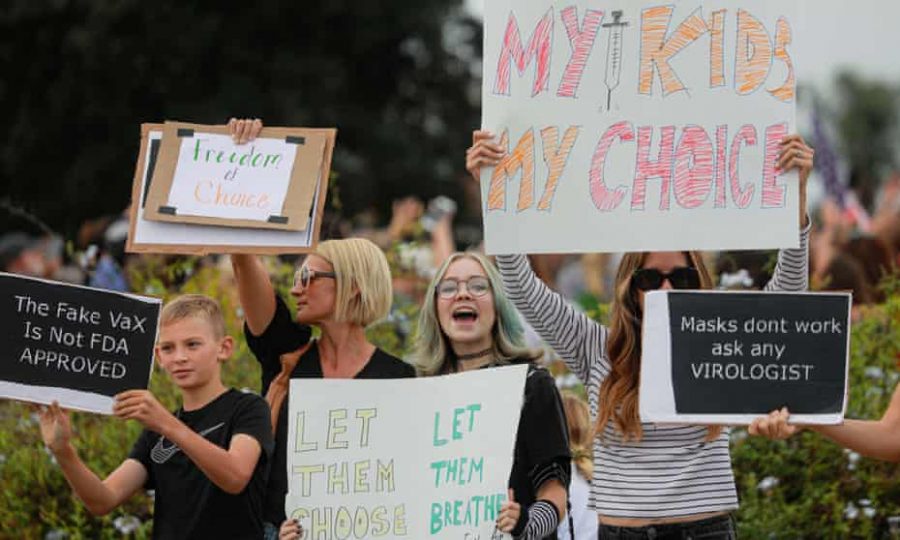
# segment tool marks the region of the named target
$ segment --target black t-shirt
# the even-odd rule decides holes
[[[529,368],[525,385],[523,406],[517,431],[513,464],[510,475],[509,486],[513,490],[517,502],[521,505],[523,519],[527,519],[528,508],[535,502],[537,489],[543,481],[549,478],[558,478],[567,488],[570,472],[570,453],[566,420],[562,402],[553,377],[546,369],[531,365]],[[556,538],[555,532],[546,538]]]
[[[262,366],[262,393],[266,393],[271,382],[281,371],[280,355],[293,351],[309,342],[311,329],[294,321],[285,303],[280,297],[276,297],[276,311],[272,321],[261,335],[255,337],[245,324],[244,330],[248,345]],[[288,431],[288,399],[284,399],[279,413],[275,436],[275,446],[263,510],[263,519],[278,526],[285,520],[284,504],[287,491],[287,463],[286,458]],[[377,348],[369,361],[354,378],[359,379],[384,379],[414,377],[416,372],[412,366]],[[322,378],[323,374],[317,346],[311,346],[298,361],[292,374],[292,378]]]
[[[263,534],[262,507],[266,480],[274,444],[271,431],[268,405],[260,396],[230,389],[200,409],[190,411],[178,410],[174,413],[182,422],[214,444],[227,449],[233,436],[237,434],[248,434],[260,443],[261,453],[251,478],[244,490],[236,495],[228,494],[217,486],[173,443],[154,432],[144,429],[128,457],[142,463],[148,474],[146,489],[155,489],[153,538],[163,539],[214,538],[261,538]]]

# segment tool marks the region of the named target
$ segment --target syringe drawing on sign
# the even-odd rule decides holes
[[[613,91],[619,84],[622,65],[622,55],[624,27],[628,26],[630,23],[622,21],[623,11],[619,10],[612,11],[613,22],[601,24],[603,27],[609,29],[609,42],[606,67],[605,80],[605,84],[608,90],[607,103],[607,111],[611,110],[611,96]]]

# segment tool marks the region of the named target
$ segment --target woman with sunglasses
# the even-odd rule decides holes
[[[714,285],[699,252],[649,252],[626,254],[618,267],[608,328],[577,311],[536,277],[524,255],[497,256],[497,262],[507,293],[526,320],[560,356],[585,385],[596,426],[591,501],[600,521],[600,538],[635,538],[673,537],[733,538],[735,534],[731,513],[738,505],[728,446],[728,429],[718,426],[660,425],[640,422],[638,400],[643,293],[655,289],[710,289]],[[808,243],[809,220],[806,214],[806,183],[813,164],[813,150],[796,134],[783,139],[777,164],[780,170],[798,169],[800,180],[800,248],[779,251],[776,269],[765,290],[803,291],[807,289]],[[475,131],[467,157],[467,169],[478,180],[481,167],[497,165],[505,153],[488,132]]]
[[[365,332],[367,326],[387,316],[392,302],[391,270],[383,253],[373,242],[358,238],[322,241],[295,273],[291,295],[296,301],[296,319],[292,316],[284,300],[275,292],[266,269],[256,256],[242,254],[231,257],[245,320],[245,334],[248,345],[261,365],[262,391],[270,405],[276,444],[263,508],[267,539],[278,537],[278,526],[285,521],[284,503],[287,490],[287,392],[291,378],[402,378],[415,376],[414,367],[378,348],[367,340]],[[262,128],[262,121],[230,119],[229,126],[234,141],[239,144],[254,140]],[[296,523],[286,521],[283,536],[289,538],[300,532]],[[311,325],[321,330],[318,339],[311,341]]]
[[[542,352],[523,347],[523,330],[516,311],[504,294],[497,269],[482,255],[474,253],[453,253],[441,266],[429,285],[420,314],[415,343],[416,362],[421,375],[438,375],[519,363],[530,363],[542,356]],[[509,500],[503,504],[497,520],[497,530],[512,533],[514,538],[532,540],[556,537],[556,528],[565,515],[570,471],[570,454],[562,403],[553,378],[545,369],[530,366],[526,379],[523,403],[514,451],[514,459],[509,481]]]

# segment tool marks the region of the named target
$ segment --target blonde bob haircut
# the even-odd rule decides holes
[[[225,321],[219,303],[215,300],[207,296],[198,294],[185,294],[177,296],[163,307],[160,317],[160,327],[192,317],[204,319],[210,326],[216,339],[222,339],[226,333]]]
[[[457,360],[446,334],[441,327],[437,313],[436,289],[451,264],[459,259],[468,258],[477,262],[484,270],[490,284],[495,314],[495,321],[491,332],[493,357],[503,365],[516,361],[531,361],[538,360],[544,351],[527,348],[524,344],[524,330],[518,313],[506,295],[497,269],[485,256],[475,252],[457,252],[450,255],[436,272],[427,289],[419,317],[414,343],[415,364],[420,375],[434,375],[451,373],[457,371]]]
[[[347,238],[321,242],[313,253],[330,263],[336,276],[336,292],[334,318],[335,322],[347,322],[367,326],[378,320],[387,317],[392,303],[392,289],[390,269],[384,254],[373,242],[362,238]]]

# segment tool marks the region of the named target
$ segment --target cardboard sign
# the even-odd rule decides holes
[[[130,229],[126,250],[130,252],[202,255],[209,253],[248,253],[269,254],[302,253],[314,249],[318,241],[334,142],[335,131],[330,129],[302,129],[264,128],[261,136],[286,138],[299,137],[304,139],[304,145],[297,145],[295,162],[302,165],[294,167],[281,211],[288,216],[278,216],[265,223],[258,220],[233,218],[224,219],[220,215],[180,215],[176,208],[174,215],[167,208],[173,187],[176,161],[163,155],[164,150],[169,147],[169,154],[181,155],[179,144],[201,144],[197,154],[205,160],[208,153],[210,161],[218,161],[221,150],[214,150],[209,140],[221,140],[225,127],[194,126],[210,130],[212,135],[201,137],[177,137],[178,129],[194,129],[175,125],[143,124],[141,146],[134,179],[130,212]],[[184,189],[176,188],[176,201],[197,194],[205,200],[220,201],[227,199],[226,191],[216,190],[216,181],[202,180]],[[248,144],[236,146],[237,153],[221,153],[223,163],[234,159],[239,167],[241,161],[263,163],[266,157],[260,157],[263,146]],[[307,175],[310,162],[317,164],[313,177]],[[301,169],[306,171],[300,181],[295,180]],[[232,167],[221,174],[232,174],[236,167]],[[301,230],[293,230],[299,222],[304,224]],[[159,167],[166,169],[165,173],[155,174]],[[269,161],[277,159],[269,152]],[[212,169],[224,164],[212,163]],[[162,188],[154,188],[158,179]],[[219,205],[218,212],[229,207]]]
[[[0,351],[4,351],[5,359],[0,365],[0,397],[48,404],[56,400],[64,407],[111,415],[114,395],[126,390],[147,388],[151,374],[161,301],[157,299],[66,284],[9,274],[0,273],[0,314],[5,331],[0,336]]]
[[[408,539],[447,538],[502,538],[494,526],[501,504],[505,501],[522,401],[527,366],[519,365],[438,377],[385,380],[292,379],[289,396],[288,491],[285,508],[288,517],[298,518],[310,537],[323,540],[353,538],[404,538]]]
[[[781,139],[795,130],[797,3],[770,0],[701,2],[697,0],[665,3],[643,0],[586,1],[494,0],[485,3],[483,109],[482,127],[495,135],[508,156],[496,167],[481,170],[487,253],[591,252],[798,247],[799,196],[796,172],[784,173],[775,169]]]
[[[641,419],[646,422],[745,424],[776,409],[787,405],[794,423],[839,424],[846,408],[851,296],[847,293],[730,292],[716,291],[653,291],[645,294],[639,403]]]

